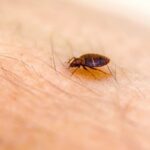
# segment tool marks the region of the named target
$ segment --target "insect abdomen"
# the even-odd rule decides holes
[[[98,67],[105,65],[105,61],[104,60],[99,58],[100,57],[94,58],[90,57],[92,58],[85,58],[85,66],[93,67],[97,67],[100,66]]]
[[[91,58],[85,58],[84,60],[84,64],[85,66],[94,67],[96,65],[94,60]]]

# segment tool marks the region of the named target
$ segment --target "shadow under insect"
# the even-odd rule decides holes
[[[72,75],[79,76],[84,78],[93,79],[91,80],[96,79],[103,79],[108,78],[112,76],[112,74],[106,72],[106,70],[100,70],[99,72],[99,69],[95,70],[91,69],[92,68],[87,68],[85,69],[82,67],[74,69],[71,68],[71,75],[74,76]],[[104,72],[106,73],[103,73]]]

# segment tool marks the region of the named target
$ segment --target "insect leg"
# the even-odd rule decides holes
[[[117,84],[118,82],[116,76],[116,67],[115,70],[115,77],[112,72],[112,71],[108,65],[107,66],[107,67],[110,73],[113,77]]]
[[[72,72],[71,77],[79,68],[78,67]]]
[[[110,75],[109,74],[101,70],[97,69],[93,67],[88,67],[94,70],[96,70],[106,75]]]
[[[94,74],[89,71],[84,65],[83,68],[87,71],[96,79],[97,79]]]

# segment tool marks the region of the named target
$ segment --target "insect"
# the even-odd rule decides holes
[[[73,57],[68,61],[70,69],[71,68],[76,67],[77,69],[73,71],[74,72],[71,74],[75,73],[76,70],[82,66],[84,69],[88,71],[88,69],[86,68],[88,68],[92,69],[97,70],[105,74],[108,74],[98,69],[97,68],[97,67],[101,67],[107,65],[110,61],[110,59],[105,56],[98,54],[88,53],[90,54],[85,54],[80,56],[79,58]]]

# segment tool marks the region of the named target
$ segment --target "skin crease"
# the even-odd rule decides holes
[[[98,12],[72,4],[67,2],[55,0],[41,0],[37,1],[33,0],[17,0],[13,1],[7,0],[2,0],[0,3],[0,74],[1,81],[0,88],[0,150],[35,150],[43,149],[47,150],[51,149],[56,150],[101,150],[145,150],[150,149],[150,123],[149,119],[150,107],[149,103],[150,81],[149,74],[150,58],[150,47],[149,43],[150,35],[149,29],[120,16],[116,16],[102,12]],[[77,57],[88,52],[103,54],[111,59],[109,67],[112,71],[113,77],[110,75],[106,76],[93,70],[89,70],[92,74],[82,69],[77,70],[75,74],[71,77],[71,69],[68,70],[66,62],[73,56]],[[109,72],[106,66],[103,71]],[[96,76],[95,80],[92,75]]]

